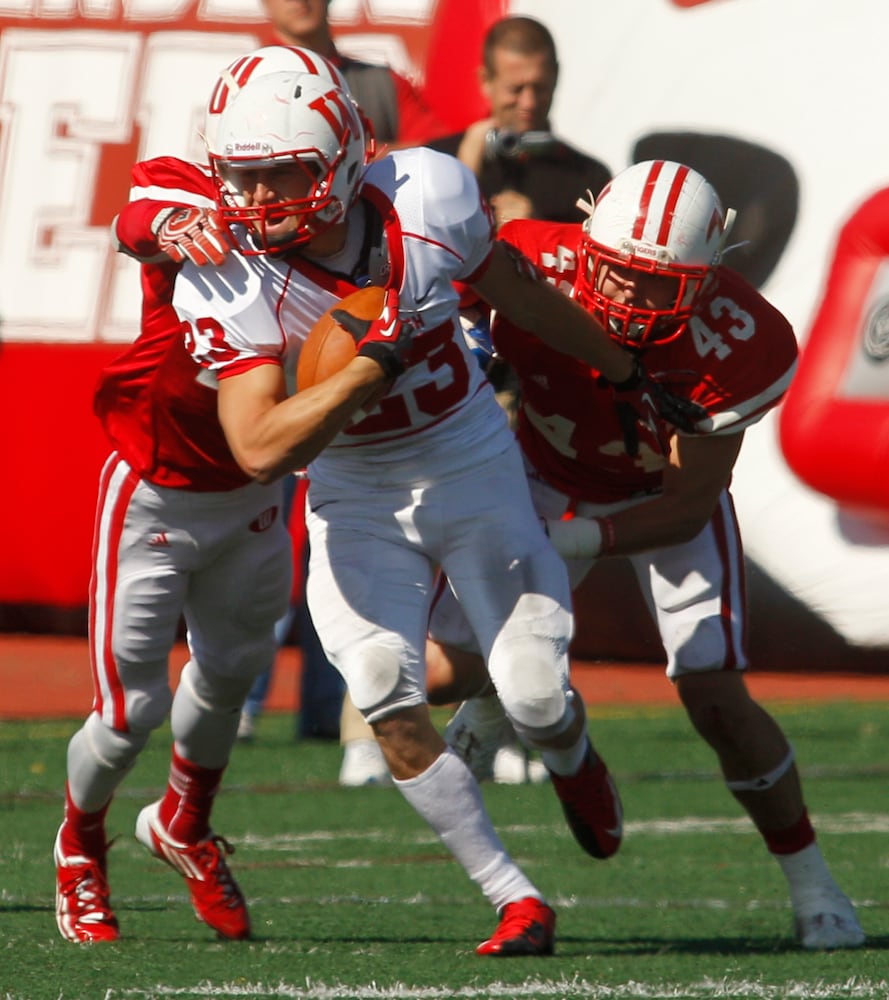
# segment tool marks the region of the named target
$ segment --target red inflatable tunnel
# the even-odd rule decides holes
[[[822,301],[807,339],[803,343],[799,369],[786,397],[780,417],[781,446],[790,468],[809,486],[835,500],[842,506],[889,522],[889,187],[867,199],[841,229]]]

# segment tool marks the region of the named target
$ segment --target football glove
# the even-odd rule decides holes
[[[639,356],[633,354],[633,371],[625,381],[611,384],[616,396],[615,405],[624,435],[625,447],[628,455],[635,458],[639,452],[638,421],[655,428],[665,454],[669,449],[669,434],[665,424],[685,433],[693,433],[699,421],[707,416],[706,410],[696,402],[670,391],[656,378],[647,373]]]
[[[232,240],[217,211],[194,207],[188,208],[164,208],[153,220],[151,228],[157,239],[158,248],[176,263],[183,263],[186,259],[198,266],[222,264],[226,256],[233,248]]]
[[[412,328],[401,321],[398,310],[399,302],[398,290],[394,288],[387,289],[382,309],[378,317],[372,320],[361,319],[342,309],[333,310],[330,315],[356,339],[357,355],[371,358],[377,362],[389,378],[394,378],[403,373],[405,369],[414,359],[409,357],[412,346]]]

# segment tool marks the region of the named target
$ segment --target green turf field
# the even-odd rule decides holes
[[[255,745],[238,745],[216,808],[215,827],[237,846],[231,864],[252,907],[254,940],[223,944],[193,918],[180,877],[147,854],[131,835],[137,811],[160,794],[166,772],[168,731],[160,731],[127,780],[109,815],[111,884],[123,938],[114,945],[77,946],[60,939],[54,921],[51,846],[61,816],[65,745],[78,722],[0,723],[0,1000],[238,997],[317,998],[527,998],[889,997],[889,704],[772,707],[796,746],[820,843],[839,881],[856,902],[870,943],[858,952],[809,954],[793,947],[784,878],[717,777],[709,753],[676,709],[597,710],[591,717],[592,733],[620,784],[627,820],[625,844],[614,860],[594,863],[571,840],[550,786],[485,786],[485,799],[509,849],[558,910],[558,943],[554,958],[507,960],[475,957],[472,949],[495,928],[494,912],[394,789],[340,789],[336,782],[341,752],[330,743],[294,743],[291,716],[265,717]]]

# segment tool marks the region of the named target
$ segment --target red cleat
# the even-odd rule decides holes
[[[237,940],[249,938],[250,922],[246,902],[225,860],[225,856],[234,850],[223,838],[212,834],[196,844],[182,844],[171,839],[159,820],[159,801],[143,808],[137,817],[136,838],[154,855],[167,863],[184,877],[190,893],[196,916],[224,938]]]
[[[491,938],[485,941],[476,948],[476,954],[503,957],[529,955],[553,955],[554,949],[556,916],[551,907],[535,897],[526,897],[504,906],[499,924]]]
[[[60,835],[56,839],[53,852],[56,869],[56,917],[59,930],[63,937],[73,942],[86,943],[115,941],[119,939],[119,926],[110,904],[110,893],[106,877],[105,858],[92,858],[84,856],[63,856]]]
[[[623,832],[623,814],[619,794],[603,760],[597,756],[595,764],[591,764],[592,750],[590,750],[577,774],[568,778],[550,772],[553,786],[561,802],[564,813],[575,839],[588,854],[599,859],[607,859],[616,853],[621,844]]]

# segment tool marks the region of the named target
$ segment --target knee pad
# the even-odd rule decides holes
[[[254,674],[245,671],[242,675],[231,676],[223,673],[209,673],[193,657],[187,662],[180,676],[180,689],[184,689],[181,695],[178,689],[174,703],[174,707],[185,698],[193,701],[198,709],[205,711],[226,714],[235,711],[239,711],[255,679]]]
[[[568,704],[569,678],[568,646],[571,638],[573,621],[572,614],[556,601],[542,595],[524,594],[494,640],[488,663],[490,674],[504,708],[520,736],[532,743],[558,734],[571,724],[573,716]]]
[[[567,660],[564,673],[557,662],[553,663],[553,647],[544,638],[525,638],[514,642],[498,640],[489,665],[492,678],[504,709],[521,739],[532,744],[539,740],[547,740],[560,733],[571,724],[574,715],[569,706],[569,689],[567,681]]]
[[[94,711],[88,718],[82,729],[83,741],[75,745],[74,739],[69,747],[69,755],[86,750],[100,766],[114,770],[127,770],[132,767],[137,757],[148,741],[151,729],[124,732],[110,729]]]
[[[230,678],[205,675],[193,659],[184,668],[174,699],[170,722],[177,752],[191,762],[207,768],[221,768],[226,766],[235,740],[241,707],[250,685],[250,677],[234,681]]]
[[[350,649],[345,658],[342,671],[348,685],[349,693],[355,706],[363,714],[384,706],[400,688],[404,655],[402,650],[380,641],[380,636],[375,636],[374,641],[358,644],[357,648]]]

